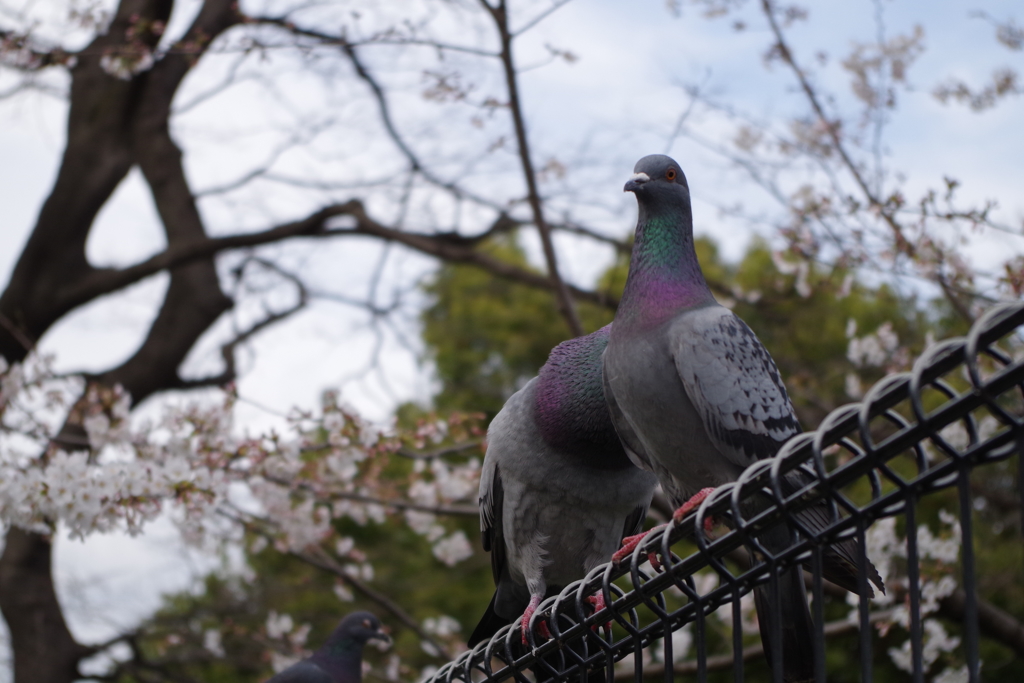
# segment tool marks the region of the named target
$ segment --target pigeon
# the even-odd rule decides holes
[[[361,683],[362,673],[362,656],[363,646],[373,638],[390,644],[391,640],[385,631],[377,617],[368,612],[355,612],[343,618],[324,644],[309,657],[291,666],[272,677],[266,683]]]
[[[484,550],[489,551],[496,590],[487,609],[468,641],[471,647],[493,636],[500,628],[520,618],[525,646],[529,622],[541,601],[605,562],[625,537],[641,530],[658,480],[652,473],[636,468],[627,457],[613,427],[603,393],[601,358],[609,337],[609,326],[555,346],[541,372],[508,400],[489,426],[480,483],[480,517]],[[543,621],[537,628],[543,637],[549,636]],[[602,608],[599,597],[591,599],[595,609]]]
[[[639,214],[629,272],[603,361],[605,394],[614,425],[633,463],[655,472],[666,494],[680,507],[673,516],[679,521],[717,487],[736,480],[748,465],[775,455],[787,440],[802,431],[774,360],[748,326],[736,315],[717,303],[703,276],[694,248],[690,192],[680,165],[666,155],[642,157],[623,190],[636,195]],[[781,610],[783,677],[786,682],[813,680],[813,661],[809,655],[812,629],[800,565],[779,576],[776,606]],[[824,549],[824,577],[858,594],[856,539],[846,539]],[[774,632],[768,585],[754,589],[766,653]],[[785,550],[790,545],[790,529],[783,523],[763,532],[757,539],[769,553]],[[797,514],[801,523],[810,529],[824,529],[830,521],[828,510],[823,504]],[[804,473],[791,472],[781,484],[785,493],[793,493],[812,480]],[[742,512],[748,517],[768,508],[769,498],[756,495]],[[869,562],[869,578],[884,592],[881,579]],[[635,546],[641,536],[634,537],[613,559]]]

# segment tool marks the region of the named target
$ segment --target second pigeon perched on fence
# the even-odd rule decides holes
[[[480,482],[481,525],[484,547],[489,550],[496,590],[485,614],[469,639],[470,647],[490,637],[502,627],[521,617],[524,645],[530,619],[540,601],[607,560],[625,535],[637,533],[642,527],[657,481],[654,476],[631,465],[614,431],[603,395],[601,358],[610,333],[608,326],[589,335],[564,342],[553,349],[540,374],[507,401],[488,429],[488,444]]]

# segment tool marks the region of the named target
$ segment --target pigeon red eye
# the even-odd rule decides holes
[[[665,176],[668,180],[672,181],[675,180],[676,176],[676,171],[673,169],[668,169],[666,172]]]
[[[368,620],[364,620],[363,624],[364,628],[369,629],[371,628],[371,624]]]

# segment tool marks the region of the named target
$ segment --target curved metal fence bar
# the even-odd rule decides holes
[[[675,674],[689,673],[704,681],[712,669],[732,669],[732,680],[743,681],[746,662],[763,657],[761,647],[743,634],[741,599],[761,583],[773,590],[781,572],[799,562],[807,571],[816,636],[808,646],[817,681],[825,681],[825,638],[850,628],[859,631],[860,680],[871,681],[874,663],[872,622],[892,617],[892,609],[872,611],[866,570],[868,528],[878,520],[897,516],[905,529],[906,574],[894,605],[903,605],[910,646],[907,660],[912,680],[923,681],[927,666],[924,649],[921,564],[918,505],[925,498],[949,489],[959,507],[961,595],[957,593],[968,680],[979,681],[979,620],[970,475],[974,468],[1024,453],[1024,358],[1015,359],[997,343],[1021,333],[1024,322],[1024,303],[996,307],[976,322],[967,336],[934,344],[916,361],[911,372],[886,376],[861,401],[833,411],[816,430],[793,437],[775,458],[755,463],[734,483],[719,488],[688,517],[648,536],[623,566],[605,564],[542,603],[526,636],[531,646],[523,648],[517,623],[444,666],[430,680],[435,683],[564,680],[672,680]],[[823,547],[849,536],[860,540],[856,619],[845,624],[825,623],[826,598],[843,592],[822,579]],[[721,655],[709,655],[707,617],[725,606],[735,625]],[[783,552],[770,553],[758,540],[761,533],[782,524],[790,529],[791,543]],[[794,513],[824,503],[830,520],[825,531],[813,532]],[[675,662],[673,634],[691,624],[693,658]],[[782,476],[799,467],[810,483],[794,492],[783,491]],[[753,496],[768,496],[772,503],[753,516],[743,514]],[[709,517],[729,528],[716,537],[703,531]],[[683,558],[673,553],[671,548],[684,539],[697,548]],[[607,607],[594,614],[587,597],[601,593]],[[534,626],[546,619],[552,638],[544,641]],[[1024,494],[1024,467],[1019,467],[1018,495]],[[781,667],[772,667],[772,680],[782,682]],[[771,661],[780,661],[780,652],[769,653]],[[647,560],[660,557],[658,570]]]

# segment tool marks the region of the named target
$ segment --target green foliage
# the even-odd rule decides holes
[[[550,293],[526,285],[495,277],[472,265],[443,265],[426,289],[433,302],[423,313],[423,337],[443,385],[442,391],[434,398],[437,408],[443,411],[456,409],[479,411],[492,418],[508,398],[536,373],[553,347],[570,336],[569,329],[555,307]],[[490,255],[512,264],[531,269],[514,232],[492,239],[483,249]],[[589,304],[580,304],[577,311],[587,332],[594,331],[612,320],[612,311]]]

